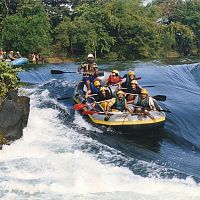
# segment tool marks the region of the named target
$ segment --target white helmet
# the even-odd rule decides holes
[[[92,54],[88,54],[87,58],[94,58],[94,55]]]

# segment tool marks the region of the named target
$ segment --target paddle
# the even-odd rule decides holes
[[[71,97],[67,96],[69,97],[62,97],[56,99],[58,100],[64,100],[71,99]]]
[[[156,100],[161,101],[165,101],[167,97],[164,95],[156,95],[151,97],[154,98]],[[135,95],[135,96],[139,94],[125,93],[131,95]]]
[[[79,72],[71,71],[67,71],[55,70],[51,70],[51,74],[57,74],[70,73],[77,73]]]
[[[73,98],[71,97],[73,96],[69,96],[65,97],[60,97],[56,99],[58,100],[65,100]],[[87,97],[97,96],[99,94],[90,94],[92,95],[87,95]],[[84,94],[83,97],[85,97]],[[78,96],[80,96],[79,94]]]
[[[167,97],[164,95],[155,95],[157,96],[152,96],[152,98],[154,98],[156,100],[161,101],[165,101]]]
[[[106,114],[104,112],[98,111],[86,110],[88,111],[83,111],[82,114],[84,115],[86,115],[91,114],[89,115],[96,114]],[[116,112],[108,112],[108,115],[112,115],[116,114],[114,115],[118,114],[119,115],[126,114],[128,113]]]
[[[142,88],[151,87],[155,87],[155,85],[144,85],[146,86],[142,86]]]
[[[51,70],[51,74],[57,74],[70,73],[83,74],[91,74],[91,72],[81,72],[71,71],[67,71],[55,70]],[[98,75],[100,76],[104,75],[104,71],[98,71]]]
[[[171,111],[162,109],[159,109],[156,111],[163,112],[171,113]],[[136,106],[135,104],[134,108],[145,108],[142,106]]]
[[[86,110],[88,111],[83,111],[82,113],[83,115],[87,115],[100,114],[106,114],[103,112],[96,111]]]
[[[89,103],[91,104],[76,104],[73,106],[74,110],[80,110],[89,105],[95,104],[93,103]],[[96,102],[95,103],[99,103],[107,101],[110,101],[112,99],[109,99],[107,100]]]
[[[171,111],[167,110],[160,109],[157,111],[164,112],[171,113]]]

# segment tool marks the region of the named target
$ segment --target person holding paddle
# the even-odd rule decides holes
[[[131,87],[131,81],[133,80],[137,80],[141,79],[141,77],[137,77],[135,76],[135,72],[133,71],[129,71],[128,73],[123,76],[122,83],[122,87],[125,88],[130,89]]]
[[[124,92],[120,90],[117,92],[117,96],[116,97],[111,99],[111,100],[108,104],[106,108],[105,114],[108,115],[108,112],[112,109],[110,108],[115,109],[116,109],[122,112],[125,110],[128,110],[131,114],[132,112],[132,111],[128,106],[126,101]]]
[[[86,93],[86,95],[93,94],[98,94],[100,92],[100,88],[102,84],[101,81],[102,80],[96,79],[95,80],[95,81],[90,83],[90,91],[89,89]]]
[[[81,64],[78,68],[78,73],[83,72],[83,81],[86,85],[87,89],[89,92],[90,93],[91,93],[91,89],[90,84],[92,82],[97,78],[98,74],[98,66],[95,62],[94,64],[94,58],[93,54],[88,54],[87,59],[87,61],[86,62]]]
[[[134,100],[136,95],[134,94],[139,94],[141,93],[141,89],[142,89],[138,84],[137,80],[133,80],[132,79],[131,84],[130,86],[132,87],[127,88],[125,91],[127,95],[126,94],[126,98],[130,105],[131,102],[132,104]]]
[[[108,86],[116,84],[121,84],[122,77],[120,76],[119,75],[119,71],[117,70],[113,70],[111,74],[107,80],[106,85],[107,83],[107,87]]]
[[[112,96],[110,92],[106,87],[102,86],[100,89],[100,90],[97,96],[93,97],[95,98],[95,102],[98,101],[96,102],[101,102],[100,105],[103,110],[107,110],[106,109],[108,103],[109,102],[105,100],[111,100],[112,98]]]
[[[142,90],[141,88],[141,93],[138,95],[134,101],[134,105],[136,105],[134,112],[138,114],[143,114],[151,117],[152,118],[149,113],[150,110],[155,110],[153,111],[157,110],[156,107],[155,102],[154,104],[155,100],[153,98],[148,95],[148,90],[147,90],[143,88]]]

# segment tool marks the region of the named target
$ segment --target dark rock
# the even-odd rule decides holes
[[[28,97],[22,96],[18,96],[17,93],[19,93],[15,90],[9,92],[8,96],[4,98],[0,97],[0,134],[4,135],[6,139],[11,140],[19,139],[22,135],[23,131],[23,128],[27,126],[29,113],[30,109],[30,100]]]

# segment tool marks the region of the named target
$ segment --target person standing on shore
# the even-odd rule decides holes
[[[39,56],[38,52],[35,56],[36,60],[36,64],[39,64]]]
[[[15,55],[15,58],[21,58],[22,57],[19,51],[17,51]]]
[[[36,62],[36,58],[35,53],[32,53],[31,56],[31,61],[34,65]]]
[[[4,55],[4,53],[2,49],[0,47],[0,62],[4,61],[5,60]]]

